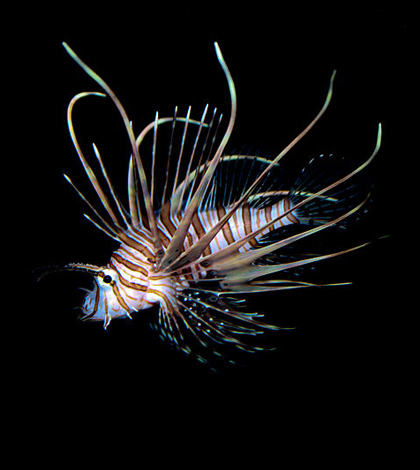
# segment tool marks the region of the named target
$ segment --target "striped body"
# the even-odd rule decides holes
[[[154,274],[153,269],[152,254],[153,250],[151,242],[145,234],[132,231],[125,236],[131,241],[130,246],[124,243],[113,253],[108,267],[113,278],[119,279],[117,283],[110,287],[118,302],[114,304],[114,311],[109,307],[102,312],[97,306],[100,302],[98,289],[93,296],[88,296],[83,307],[84,312],[90,320],[100,320],[108,324],[112,317],[127,316],[141,309],[150,307],[162,301],[161,289],[175,289],[177,284],[187,288],[192,279],[201,279],[205,276],[198,267],[194,267],[185,275],[185,279],[178,279],[176,284],[171,283],[170,276],[162,276]],[[279,202],[262,209],[250,208],[248,204],[241,207],[212,241],[204,252],[203,256],[215,253],[270,223],[273,219],[279,219],[276,223],[266,229],[257,237],[238,249],[238,251],[247,251],[253,247],[258,246],[258,238],[271,231],[289,224],[298,223],[298,219],[289,210],[290,202],[287,196]],[[198,211],[185,240],[184,249],[188,248],[196,243],[204,233],[209,232],[226,212],[223,208]],[[177,217],[159,217],[158,226],[165,240],[170,239],[182,219],[182,214]],[[141,252],[135,249],[136,244],[149,248]]]
[[[366,161],[351,171],[331,172],[331,159],[312,160],[291,188],[283,183],[281,160],[297,142],[305,136],[325,112],[331,99],[334,71],[323,107],[305,129],[276,157],[268,158],[256,155],[225,155],[224,151],[234,127],[237,107],[234,82],[217,44],[216,55],[226,77],[231,100],[230,118],[225,131],[220,135],[221,116],[217,119],[216,109],[210,118],[207,105],[200,120],[191,119],[191,107],[184,117],[179,117],[177,107],[172,118],[158,116],[136,137],[126,111],[110,87],[65,44],[68,53],[105,92],[84,92],[73,97],[68,109],[68,126],[77,154],[100,202],[99,209],[90,203],[65,174],[66,179],[89,206],[94,216],[85,215],[93,224],[120,245],[106,266],[72,263],[55,270],[66,269],[93,275],[94,289],[87,293],[82,308],[85,320],[102,320],[106,329],[113,318],[126,317],[131,318],[133,313],[157,305],[159,309],[156,327],[161,336],[186,353],[194,352],[199,361],[207,362],[209,356],[223,362],[224,352],[219,352],[220,345],[237,350],[261,350],[252,342],[265,330],[278,328],[259,321],[260,313],[245,311],[243,300],[237,295],[315,286],[309,282],[273,276],[280,273],[360,248],[356,247],[333,253],[288,258],[281,252],[297,242],[343,222],[363,206],[366,196],[355,190],[354,177],[372,161],[380,147],[381,133],[380,126],[375,150]],[[124,207],[112,184],[97,147],[93,144],[97,170],[93,169],[80,148],[72,122],[72,111],[76,102],[89,96],[109,97],[119,112],[131,146],[128,173],[128,207]],[[172,128],[163,165],[158,164],[158,135],[164,127]],[[152,135],[152,151],[148,176],[139,153],[146,135]],[[157,194],[155,171],[158,166],[166,167],[165,182],[161,194]],[[303,229],[291,235],[283,231],[284,226],[294,224]],[[178,139],[175,128],[182,132]]]
[[[246,251],[258,244],[257,240],[263,235],[280,227],[294,223],[299,223],[298,219],[289,211],[290,207],[290,201],[288,197],[274,204],[261,209],[251,207],[247,204],[242,205],[232,216],[204,251],[203,255],[207,255],[221,250],[234,242],[242,239],[246,236],[270,223],[274,220],[277,220],[274,224],[263,230],[259,236],[251,240],[239,248],[239,251]],[[198,242],[205,232],[209,232],[224,215],[229,211],[229,207],[225,208],[221,206],[217,208],[208,208],[204,210],[199,210],[193,220],[184,243],[184,250]],[[161,216],[158,220],[158,226],[169,241],[182,219],[182,214],[170,217],[166,214],[166,218]]]

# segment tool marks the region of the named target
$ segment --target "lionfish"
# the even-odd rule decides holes
[[[99,199],[102,209],[93,206],[68,176],[64,177],[89,207],[94,217],[84,214],[95,226],[119,244],[106,266],[76,263],[50,268],[48,272],[63,270],[83,272],[93,276],[93,290],[87,290],[82,306],[82,320],[102,321],[105,330],[114,318],[130,318],[138,311],[158,305],[155,329],[176,348],[188,354],[194,354],[199,361],[211,364],[218,359],[222,362],[234,362],[225,350],[254,351],[265,348],[255,344],[254,338],[268,330],[280,328],[262,321],[262,312],[248,312],[243,297],[251,293],[262,293],[330,284],[315,284],[294,278],[272,278],[274,274],[293,270],[358,249],[367,243],[332,253],[287,257],[287,248],[299,241],[341,223],[361,209],[368,198],[357,199],[358,190],[352,178],[370,164],[379,150],[381,141],[381,127],[379,123],[376,145],[369,158],[350,172],[330,175],[338,167],[327,158],[315,158],[305,167],[292,187],[286,187],[282,182],[281,160],[312,128],[325,112],[331,100],[335,70],[331,77],[327,95],[321,110],[303,131],[275,159],[242,152],[224,153],[234,127],[237,110],[237,100],[234,82],[218,44],[214,43],[217,58],[226,78],[231,100],[230,116],[225,133],[219,137],[221,116],[216,109],[211,113],[207,104],[200,119],[191,119],[191,106],[185,116],[179,116],[177,106],[172,117],[161,117],[156,113],[155,119],[136,136],[126,110],[108,84],[83,62],[67,44],[62,43],[68,54],[101,88],[101,92],[85,92],[75,95],[69,104],[67,116],[70,135],[83,168]],[[77,102],[88,96],[109,97],[117,109],[124,125],[131,150],[128,166],[128,208],[124,206],[117,194],[105,167],[97,146],[92,144],[97,168],[96,173],[81,150],[73,125],[72,112]],[[159,197],[157,171],[158,135],[163,129],[168,129],[169,143],[165,145],[164,186]],[[141,148],[147,134],[150,140],[149,178],[141,157]],[[291,226],[302,227],[294,233],[284,229]]]

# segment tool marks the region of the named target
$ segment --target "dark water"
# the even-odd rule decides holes
[[[262,8],[199,12],[192,8],[172,6],[164,11],[151,7],[134,17],[117,8],[113,15],[81,18],[74,13],[58,14],[53,22],[40,10],[28,13],[20,36],[25,42],[16,39],[16,81],[20,85],[16,98],[22,128],[14,148],[19,182],[11,199],[25,195],[25,206],[17,206],[24,243],[19,243],[18,273],[11,279],[14,287],[13,328],[3,334],[14,337],[8,353],[16,387],[48,404],[53,399],[95,402],[104,398],[112,409],[127,400],[157,408],[188,403],[203,410],[216,400],[233,410],[248,395],[256,398],[243,406],[252,410],[256,403],[273,408],[338,409],[347,416],[364,405],[378,413],[389,385],[401,379],[400,361],[405,357],[402,325],[410,329],[411,319],[404,304],[406,289],[402,275],[409,248],[400,243],[401,228],[411,224],[405,205],[409,200],[409,175],[414,152],[409,142],[411,120],[413,35],[409,12],[381,8],[345,9],[283,7],[274,11]],[[253,301],[280,324],[297,328],[278,332],[278,351],[253,358],[248,366],[217,375],[209,373],[165,347],[147,327],[152,310],[138,315],[133,322],[114,322],[106,333],[100,324],[80,324],[73,309],[82,299],[76,288],[87,281],[71,274],[56,275],[37,285],[28,272],[34,267],[64,262],[106,263],[115,246],[82,217],[85,208],[61,177],[62,172],[69,173],[83,187],[85,180],[68,137],[65,112],[69,100],[75,93],[99,88],[67,56],[60,42],[64,40],[115,89],[138,130],[153,120],[156,108],[170,115],[175,104],[185,109],[191,103],[199,114],[207,101],[229,115],[228,90],[214,53],[212,41],[218,40],[236,82],[238,97],[238,119],[231,146],[252,145],[277,153],[296,136],[321,108],[332,70],[338,69],[333,102],[321,122],[289,157],[291,167],[318,153],[337,152],[362,161],[374,148],[378,121],[383,123],[383,146],[369,173],[374,183],[373,235],[392,234],[391,239],[379,241],[363,251],[331,263],[331,281],[355,281],[351,287],[309,290],[260,297]],[[97,143],[124,186],[128,147],[116,143],[119,133],[117,114],[99,99],[92,98],[78,108],[80,134]],[[17,230],[5,224],[7,232]],[[103,129],[112,120],[111,129]]]

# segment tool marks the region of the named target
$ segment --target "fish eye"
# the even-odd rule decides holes
[[[102,280],[103,282],[108,284],[112,282],[112,277],[109,275],[105,275]]]

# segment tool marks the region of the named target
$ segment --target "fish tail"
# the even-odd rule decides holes
[[[356,178],[347,179],[348,167],[344,158],[332,154],[328,155],[320,155],[311,159],[301,172],[291,189],[290,194],[291,208],[296,207],[293,214],[301,224],[313,226],[324,224],[340,217],[367,199],[370,191],[368,181],[365,175],[360,175]],[[349,218],[345,218],[340,222],[340,227],[345,228],[349,222]],[[316,196],[317,193],[329,186],[333,186],[330,190]],[[340,180],[345,180],[340,184],[334,184]]]

